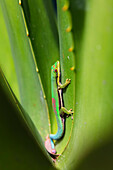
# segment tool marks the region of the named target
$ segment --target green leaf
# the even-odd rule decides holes
[[[71,139],[65,153],[65,157],[59,157],[59,167],[65,167],[66,162],[66,169],[106,169],[106,165],[108,165],[109,169],[113,169],[112,159],[113,155],[113,138],[113,83],[112,79],[113,71],[113,50],[112,46],[113,42],[113,22],[111,22],[113,17],[113,12],[111,6],[113,6],[113,2],[111,0],[107,1],[94,1],[96,0],[88,1],[76,1],[72,0],[70,5],[72,14],[73,27],[75,44],[76,50],[76,63],[77,67],[76,80],[76,104],[75,102],[76,112],[75,121],[72,135]]]
[[[51,129],[53,133],[55,133],[57,129],[56,120],[54,113],[53,114],[51,95],[51,65],[53,65],[58,59],[59,61],[58,36],[56,24],[55,13],[54,13],[52,4],[51,0],[45,1],[41,1],[33,0],[35,1],[30,0],[26,0],[21,2],[24,10],[26,21],[28,26],[29,34],[32,44],[36,59],[38,70],[39,68],[39,75],[40,73],[42,83],[44,88],[44,92],[47,100],[47,104],[49,109],[49,113],[51,122]]]
[[[31,44],[29,39],[26,34],[26,29],[24,20],[23,16],[24,17],[21,7],[18,3],[18,1],[12,0],[11,1],[5,0],[6,1],[1,1],[1,3],[8,31],[10,39],[11,47],[15,65],[18,80],[19,86],[21,103],[24,108],[29,115],[32,120],[37,128],[43,139],[44,141],[46,136],[49,132],[48,119],[48,110],[47,106],[46,101],[44,98],[43,89],[40,79],[40,76],[36,71],[35,63],[33,59],[34,55],[33,53]]]
[[[19,91],[18,86],[17,79],[15,71],[14,62],[12,57],[10,45],[8,35],[5,24],[5,21],[4,20],[2,10],[0,5],[0,20],[1,24],[0,28],[1,26],[0,31],[0,66],[2,69],[10,85],[13,90],[13,91],[18,99],[19,99]]]
[[[75,98],[74,100],[75,94],[75,71],[74,73],[75,67],[75,58],[73,50],[74,47],[72,34],[71,29],[72,25],[71,24],[71,18],[70,13],[68,9],[69,6],[68,1],[64,0],[62,2],[58,1],[57,2],[58,21],[59,40],[60,46],[60,53],[61,69],[62,83],[64,83],[65,82],[67,78],[71,79],[71,83],[63,92],[64,105],[68,110],[72,108],[74,111]],[[61,141],[57,146],[57,149],[59,152],[63,152],[65,148],[66,150],[66,145],[68,145],[69,139],[70,139],[73,125],[73,121],[72,121],[71,117],[70,117],[66,119],[66,129],[64,138]]]
[[[52,0],[46,1],[28,0],[22,1],[22,6],[19,6],[18,1],[10,0],[1,0],[2,9],[4,14],[13,55],[19,86],[22,107],[13,95],[14,102],[6,89],[4,92],[5,83],[1,77],[1,84],[0,88],[1,92],[0,99],[1,108],[5,114],[10,114],[6,121],[6,117],[3,113],[1,124],[1,138],[2,153],[5,153],[4,150],[8,153],[8,157],[6,161],[6,156],[2,155],[3,162],[8,162],[9,162],[10,169],[13,169],[13,161],[17,167],[21,166],[25,169],[37,168],[37,161],[40,166],[49,169],[50,165],[45,156],[49,157],[44,147],[45,136],[50,132],[49,120],[51,123],[52,132],[55,133],[57,128],[52,108],[50,82],[51,84],[51,66],[56,60],[60,60],[61,66],[61,72],[62,84],[66,78],[71,78],[71,83],[68,88],[64,91],[63,97],[65,107],[68,109],[72,108],[74,111],[74,121],[70,117],[66,119],[66,132],[64,137],[56,146],[57,153],[62,153],[60,157],[56,160],[56,166],[60,169],[108,169],[106,168],[113,169],[112,161],[113,153],[113,88],[113,83],[112,79],[113,71],[113,50],[112,46],[113,42],[113,22],[111,22],[113,17],[113,12],[112,8],[113,4],[111,0],[106,1],[100,0],[83,1],[81,0],[67,0],[57,1],[58,21],[58,33],[57,30],[57,25],[55,13],[52,4]],[[17,152],[19,160],[26,158],[26,165],[14,160],[16,154]],[[33,136],[31,138],[26,135],[27,130]],[[35,147],[32,138],[37,142],[37,147]],[[76,77],[75,74],[75,58],[76,60]],[[0,43],[4,40],[2,35]],[[27,129],[24,134],[24,126]],[[18,129],[16,135],[14,129]],[[0,64],[5,62],[4,58]],[[30,142],[30,144],[25,145],[26,142]],[[18,106],[14,105],[15,100]],[[42,148],[42,154],[39,147],[39,146]],[[27,37],[26,33],[29,33],[29,37]],[[37,157],[39,151],[40,157]],[[9,70],[13,69],[12,65]],[[13,143],[14,149],[11,148]],[[2,44],[1,47],[6,48]],[[13,81],[9,78],[9,82]],[[14,143],[14,135],[16,143]],[[20,124],[23,125],[20,129]],[[34,152],[31,152],[32,147]],[[39,133],[41,134],[42,138],[40,137]],[[43,162],[40,161],[42,157]],[[33,161],[33,164],[29,164]],[[1,165],[4,167],[3,163]]]
[[[1,121],[0,126],[0,153],[1,151],[0,158],[0,169],[4,170],[9,169],[9,170],[16,169],[18,170],[23,169],[21,170],[30,169],[39,169],[37,168],[43,169],[47,168],[54,169],[50,163],[45,156],[47,152],[43,150],[43,153],[42,151],[43,147],[43,143],[38,132],[37,132],[36,128],[31,121],[29,117],[22,108],[15,97],[12,93],[10,87],[9,87],[5,78],[3,74],[0,69],[0,113],[1,111],[0,118]],[[38,141],[37,143],[36,135],[38,138],[39,143]],[[35,138],[34,137],[34,133],[36,133]]]

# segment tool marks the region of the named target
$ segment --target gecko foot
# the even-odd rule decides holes
[[[55,149],[52,149],[51,144],[50,138],[48,134],[45,141],[45,147],[48,152],[51,156],[55,156],[56,157],[60,155],[55,153],[57,153]]]
[[[74,110],[73,112],[71,108],[68,112],[70,113],[68,114],[73,114],[74,112]]]
[[[56,154],[56,150],[54,149],[51,150],[52,154]]]
[[[66,116],[67,118],[73,115],[74,111],[73,112],[71,108],[69,111],[68,109],[68,114]],[[72,119],[73,119],[73,118],[72,117]]]
[[[71,79],[66,79],[66,83],[69,84],[71,83]]]
[[[71,79],[69,79],[67,78],[64,84],[59,83],[58,88],[58,90],[63,89],[71,83]]]

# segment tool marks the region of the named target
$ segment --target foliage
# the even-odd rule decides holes
[[[1,138],[0,143],[1,148],[0,165],[0,169],[32,169],[34,170],[39,168],[44,169],[55,169],[56,167],[60,169],[75,169],[79,170],[84,169],[90,170],[97,169],[113,169],[112,161],[113,155],[113,82],[112,78],[113,72],[113,50],[112,46],[113,42],[113,2],[110,0],[64,0],[56,2],[57,12],[52,0],[45,1],[29,0],[20,1],[16,0],[0,0],[0,19],[1,23],[0,36],[0,111],[1,114],[0,125]],[[61,154],[54,164],[45,149],[44,144],[45,139],[51,130],[54,134],[57,129],[56,119],[53,113],[51,99],[51,79],[50,70],[51,66],[56,60],[60,60],[61,66],[62,83],[67,78],[71,78],[71,84],[63,94],[64,103],[67,109],[73,108],[74,112],[74,121],[70,117],[66,119],[66,132],[64,137],[56,146],[56,150]]]

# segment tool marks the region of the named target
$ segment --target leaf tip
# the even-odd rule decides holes
[[[44,99],[46,99],[46,96],[44,94]]]
[[[71,26],[68,26],[66,30],[66,32],[70,32],[72,28]]]
[[[67,11],[69,7],[69,2],[67,1],[65,5],[64,5],[62,9],[63,11]]]
[[[19,5],[21,5],[21,0],[19,0]]]
[[[74,71],[75,69],[74,65],[73,67],[70,68],[71,71]]]
[[[36,72],[39,73],[39,70],[36,66]]]
[[[71,52],[73,51],[74,47],[73,46],[69,48],[68,51]]]
[[[29,37],[29,32],[27,30],[27,37]]]

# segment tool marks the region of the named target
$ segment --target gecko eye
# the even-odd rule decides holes
[[[57,72],[57,69],[55,69],[55,72]]]

